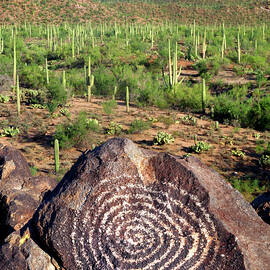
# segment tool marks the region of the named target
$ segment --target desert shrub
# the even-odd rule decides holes
[[[220,66],[219,60],[216,58],[212,58],[214,59],[201,60],[197,62],[194,66],[195,68],[199,73],[200,77],[205,79],[208,80],[218,73]]]
[[[113,73],[108,70],[103,66],[100,66],[96,71],[95,69],[94,75],[95,77],[94,82],[96,90],[95,89],[95,94],[98,95],[108,96],[112,96],[114,88],[114,87],[116,84],[116,79]]]
[[[8,103],[10,99],[10,97],[9,96],[1,95],[0,93],[0,103]]]
[[[208,151],[210,149],[210,145],[206,142],[200,141],[190,147],[190,150],[193,152],[200,154],[200,153]]]
[[[21,61],[28,64],[36,64],[40,65],[44,64],[44,58],[46,54],[46,49],[41,47],[39,47],[35,44],[32,44],[30,47],[25,50],[21,57]]]
[[[242,64],[251,65],[253,69],[263,69],[266,65],[267,67],[267,58],[259,55],[254,55],[246,54],[246,55],[244,54],[241,59]]]
[[[114,109],[117,107],[117,102],[114,100],[107,100],[109,101],[105,101],[102,105],[104,112],[108,115],[112,114]]]
[[[161,89],[159,89],[159,81],[157,75],[154,75],[150,73],[144,73],[144,74],[140,76],[140,78],[138,82],[138,90],[137,94],[135,98],[135,103],[140,107],[152,105],[157,105],[157,101],[162,98],[163,94]]]
[[[47,85],[47,107],[50,113],[53,113],[57,107],[57,106],[66,104],[67,94],[62,84],[58,78],[51,78],[49,85]]]
[[[267,167],[270,168],[270,155],[264,154],[260,156],[259,162],[260,166],[265,167],[263,168]]]
[[[38,89],[42,87],[45,83],[45,78],[44,73],[38,65],[34,64],[26,66],[24,66],[20,73],[19,77],[20,81],[20,85],[26,88]]]
[[[248,201],[252,201],[255,197],[262,193],[267,191],[269,188],[269,183],[268,185],[264,183],[258,179],[246,178],[242,179],[236,178],[230,178],[229,181],[233,187],[243,194]]]
[[[174,88],[176,89],[168,93],[168,101],[173,107],[178,108],[185,111],[189,111],[198,112],[202,110],[202,86],[199,84],[194,84],[191,88],[184,84],[180,85]],[[206,99],[207,97],[206,104],[207,104],[210,97],[208,93],[207,94]]]
[[[13,137],[21,133],[20,132],[20,131],[18,127],[7,126],[9,127],[4,127],[3,130],[0,130],[0,137]]]
[[[12,57],[9,57],[5,55],[1,54],[0,55],[0,75],[8,75],[12,76],[13,72],[13,61]]]
[[[86,55],[87,53],[87,57],[86,57],[84,62],[87,63],[88,63],[88,56],[92,57],[91,58],[91,61],[92,65],[95,64],[99,63],[101,61],[102,55],[100,49],[100,48],[101,47],[97,46],[93,48],[90,48],[90,46],[88,51],[87,49]]]
[[[249,126],[258,130],[270,130],[270,98],[269,96],[265,96],[260,99],[260,100],[253,103],[252,106],[249,111],[247,116],[248,120],[248,124]]]
[[[134,119],[136,120],[132,121],[129,129],[128,132],[129,133],[133,134],[134,133],[139,133],[150,128],[152,124],[152,122],[150,121],[144,121],[141,119]]]
[[[122,125],[119,124],[112,121],[113,122],[110,122],[109,126],[106,130],[106,134],[111,135],[117,135],[121,134],[121,133],[123,129]]]
[[[240,121],[241,126],[245,127],[249,126],[249,124],[247,116],[249,112],[251,106],[252,100],[247,98],[248,89],[245,86],[241,87],[240,86],[234,88],[228,92],[220,94],[213,99],[214,109],[214,119],[220,122],[224,122],[225,120],[231,122],[234,120]]]
[[[70,90],[72,94],[77,95],[84,95],[85,92],[86,94],[87,88],[85,78],[83,72],[79,70],[73,69],[68,74],[68,85]]]
[[[92,131],[95,132],[99,132],[100,130],[100,125],[98,120],[94,118],[91,118],[86,120],[87,128],[87,129]]]
[[[174,142],[174,138],[171,134],[161,131],[160,132],[159,131],[155,137],[154,136],[153,143],[156,145],[160,145],[169,144]]]
[[[142,71],[128,65],[125,65],[122,70],[119,80],[119,89],[117,93],[117,95],[121,98],[119,99],[125,100],[126,93],[126,89],[127,85],[129,87],[130,101],[135,101],[138,95],[139,87],[140,80],[142,79]]]
[[[22,101],[29,105],[32,104],[39,104],[43,105],[45,103],[46,99],[46,95],[44,91],[45,90],[41,90],[27,89],[23,88],[21,92],[21,101]]]
[[[93,131],[98,132],[99,130],[98,123],[95,121],[88,119],[86,112],[80,112],[78,116],[74,121],[70,122],[70,121],[63,124],[58,125],[56,128],[54,139],[58,139],[60,148],[65,149],[67,149],[80,144],[82,142],[83,142],[89,132]]]

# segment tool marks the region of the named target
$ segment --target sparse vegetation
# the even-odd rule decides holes
[[[191,151],[196,152],[194,153],[200,154],[200,153],[208,151],[210,149],[210,145],[207,142],[199,141],[190,147]]]
[[[166,148],[174,154],[181,155],[187,152],[208,153],[200,156],[208,165],[213,166],[228,179],[235,170],[241,175],[247,171],[259,182],[249,190],[245,185],[253,185],[252,180],[239,183],[235,179],[235,185],[250,200],[249,194],[260,193],[267,188],[270,154],[268,147],[270,124],[270,16],[260,6],[259,1],[227,1],[221,4],[216,1],[149,1],[121,3],[117,1],[100,1],[77,3],[69,1],[69,8],[65,8],[66,0],[60,6],[54,1],[33,1],[24,6],[23,10],[17,6],[15,13],[15,2],[5,1],[0,2],[0,84],[0,136],[23,149],[29,144],[36,152],[29,151],[28,158],[40,164],[42,159],[37,153],[48,153],[47,148],[52,147],[54,139],[58,139],[61,151],[69,150],[70,156],[80,149],[92,148],[111,136],[126,136],[147,147],[167,144]],[[61,160],[61,170],[65,172],[74,160],[67,154]],[[16,110],[16,100],[20,100],[20,117]],[[51,167],[53,157],[49,156],[46,166]],[[16,89],[19,89],[20,98],[16,99]],[[216,24],[209,25],[209,17]],[[197,138],[190,148],[195,133]],[[35,16],[29,11],[35,10]]]
[[[174,142],[174,138],[171,134],[161,131],[159,132],[158,132],[156,136],[155,136],[153,140],[153,144],[157,145],[161,145],[173,143]]]
[[[111,121],[108,128],[106,129],[106,133],[109,135],[118,135],[122,132],[123,128],[122,125],[119,124],[112,121]]]

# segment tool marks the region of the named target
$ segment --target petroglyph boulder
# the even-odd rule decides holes
[[[30,169],[25,159],[19,151],[10,147],[0,144],[0,242],[10,233],[15,230],[18,230],[24,226],[32,217],[43,198],[46,192],[53,189],[56,185],[56,181],[47,177],[37,176],[39,177],[32,177],[31,174]]]
[[[184,269],[240,270],[244,269],[269,270],[270,260],[270,227],[261,220],[253,209],[243,198],[240,193],[236,191],[216,173],[194,158],[183,159],[164,153],[157,153],[139,148],[129,140],[116,138],[109,141],[92,151],[87,151],[83,154],[50,195],[43,203],[35,214],[33,226],[38,242],[66,269],[72,270],[101,269]]]

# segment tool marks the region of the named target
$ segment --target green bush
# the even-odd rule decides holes
[[[188,86],[184,84],[178,85],[180,86],[175,87],[175,92],[174,90],[170,91],[167,95],[168,103],[175,108],[178,108],[184,111],[200,112],[202,109],[202,86],[199,84],[195,84],[191,87]],[[206,104],[208,104],[208,101],[210,97],[208,93],[207,92],[206,99]]]
[[[231,178],[229,181],[233,187],[243,194],[247,200],[251,202],[255,197],[262,193],[267,191],[269,187],[269,183],[268,185],[262,183],[262,181],[257,180],[259,179],[255,179],[249,178],[245,179]]]
[[[260,166],[265,167],[270,167],[270,155],[264,154],[260,157],[259,162]]]
[[[208,151],[210,149],[210,145],[209,144],[205,142],[200,141],[198,142],[194,145],[190,147],[191,151],[192,151],[199,154],[203,152]]]
[[[258,130],[262,130],[262,131],[266,130],[270,130],[270,97],[268,96],[264,96],[266,97],[262,97],[259,101],[253,102],[252,106],[249,111],[247,117],[249,126]]]
[[[4,127],[3,130],[0,130],[0,137],[13,137],[19,134],[20,134],[20,132],[19,128],[15,127],[10,127],[10,126],[8,127]]]
[[[113,73],[108,70],[103,66],[100,66],[96,71],[95,69],[94,75],[95,81],[94,79],[95,89],[96,87],[95,93],[96,95],[111,96],[112,96],[114,88],[114,87],[116,84],[116,79]]]
[[[150,128],[152,124],[152,122],[150,121],[144,121],[141,119],[136,119],[131,123],[130,130],[129,128],[128,133],[132,134],[135,133],[139,133]]]
[[[174,142],[174,138],[171,134],[161,131],[157,133],[157,134],[154,138],[153,143],[156,145],[160,145],[169,144]]]
[[[248,127],[248,126],[252,127],[252,123],[250,122],[250,118],[249,116],[252,104],[252,97],[250,98],[247,97],[248,89],[244,86],[242,87],[236,87],[226,93],[223,93],[217,96],[213,99],[214,109],[214,119],[220,122],[224,122],[225,120],[231,122],[235,120],[239,121],[242,127]]]
[[[56,128],[54,139],[58,139],[60,148],[63,149],[67,149],[80,144],[82,142],[83,142],[89,132],[93,131],[98,132],[99,130],[98,124],[94,121],[92,119],[88,119],[86,112],[82,111],[84,112],[80,112],[78,116],[74,121],[70,122],[70,121],[63,124],[58,125]]]
[[[25,88],[39,89],[45,85],[45,75],[44,73],[38,65],[32,64],[33,65],[24,66],[19,76],[20,81],[20,85]]]
[[[112,121],[113,122],[110,122],[109,126],[106,130],[106,133],[109,135],[117,135],[121,134],[121,133],[123,129],[122,125],[119,124]]]
[[[84,72],[79,70],[73,69],[68,74],[68,85],[72,94],[77,95],[81,95],[81,96],[85,94],[87,89],[85,78],[83,73]]]
[[[21,101],[22,101],[29,105],[34,104],[38,104],[42,105],[45,103],[46,99],[46,95],[44,91],[45,90],[40,90],[28,89],[22,88],[21,95]]]
[[[0,93],[0,103],[8,103],[10,99],[10,97],[9,96],[1,95]]]
[[[49,85],[47,85],[47,107],[50,113],[53,113],[57,107],[57,106],[65,104],[67,99],[67,95],[66,91],[63,86],[63,85],[58,78],[52,78],[50,81]]]
[[[107,100],[109,101],[105,101],[102,105],[104,111],[107,115],[111,115],[112,114],[114,109],[117,107],[117,102],[114,100]]]
[[[100,130],[100,125],[98,120],[96,119],[91,118],[86,120],[87,128],[87,129],[92,131],[95,132],[99,132]]]

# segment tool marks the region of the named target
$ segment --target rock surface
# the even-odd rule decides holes
[[[33,225],[36,239],[60,265],[69,270],[90,269],[188,269],[269,270],[270,260],[270,227],[262,221],[251,206],[246,202],[242,196],[229,185],[215,172],[205,166],[195,158],[182,159],[165,153],[158,153],[138,148],[129,139],[109,139],[109,141],[92,151],[85,152],[54,190],[44,201],[35,215]]]
[[[37,208],[41,202],[45,193],[53,189],[56,185],[56,181],[47,177],[32,177],[31,174],[30,169],[25,159],[19,151],[7,146],[0,144],[0,242],[10,233],[15,230],[18,230],[24,226],[32,217]]]
[[[55,265],[53,265],[51,257],[42,250],[30,237],[29,231],[25,232],[21,238],[19,231],[17,231],[8,236],[4,244],[1,245],[0,250],[0,269],[3,270],[55,270],[57,269]]]

